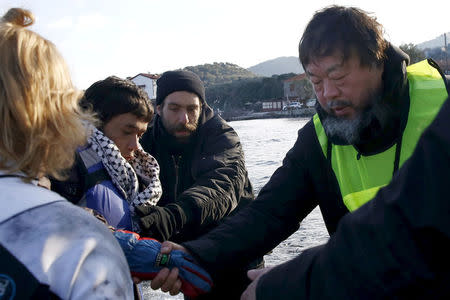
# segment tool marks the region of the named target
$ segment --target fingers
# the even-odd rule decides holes
[[[264,269],[251,269],[253,270],[249,270],[247,273],[248,278],[253,281],[254,280],[261,274]]]
[[[256,300],[256,287],[257,281],[253,281],[246,289],[241,295],[240,300]]]
[[[247,274],[248,278],[253,281],[254,280],[265,273],[269,271],[272,267],[270,267],[266,268],[254,269],[248,271]]]
[[[178,276],[179,272],[178,268],[173,268],[170,272],[167,278],[163,284],[162,283],[161,289],[163,292],[167,292],[172,290],[175,286],[178,279]]]
[[[170,270],[167,268],[163,268],[155,277],[151,282],[151,288],[155,290],[160,288],[163,292],[170,292],[171,295],[175,295],[179,293],[180,291],[181,286],[181,282],[178,278],[179,273],[178,268],[172,268],[174,269]]]
[[[158,272],[158,273],[153,280],[152,280],[150,285],[152,289],[156,290],[162,287],[162,286],[166,280],[170,273],[170,270],[167,268],[163,268],[162,270]]]
[[[166,241],[161,244],[161,253],[164,254],[168,254],[173,250],[180,250],[189,254],[190,254],[187,249],[180,245],[169,241]]]
[[[256,289],[260,276],[261,276],[272,269],[274,267],[267,267],[269,268],[253,269],[248,271],[247,274],[248,278],[252,280],[252,282],[242,294],[240,298],[240,300],[255,300],[256,298]]]
[[[181,280],[177,280],[172,288],[169,292],[169,294],[173,296],[179,294],[181,289],[182,284]]]

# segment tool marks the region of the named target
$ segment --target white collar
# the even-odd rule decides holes
[[[0,176],[5,175],[9,177],[0,177],[0,179],[3,178],[19,178],[17,179],[24,178],[28,178],[28,177],[25,173],[20,171],[18,172],[16,172],[10,173],[5,170],[0,169]],[[38,179],[35,179],[31,180],[31,183],[37,186],[38,184]]]
[[[37,181],[33,180],[31,183],[27,183],[22,180],[23,174],[19,173],[9,174],[3,170],[0,170],[0,175],[13,175],[13,177],[4,177],[0,178],[0,223],[18,214],[30,209],[53,202],[64,200],[63,197],[56,193],[41,187],[37,186]]]

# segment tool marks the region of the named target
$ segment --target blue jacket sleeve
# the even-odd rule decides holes
[[[106,180],[91,188],[85,193],[86,205],[87,207],[95,210],[105,217],[105,218],[110,225],[118,229],[132,230],[131,216],[130,215],[129,206],[126,200],[121,197],[118,190],[110,180]]]

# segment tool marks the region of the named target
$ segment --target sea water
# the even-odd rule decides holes
[[[294,144],[297,138],[297,131],[307,123],[309,119],[303,118],[286,118],[284,119],[263,119],[228,122],[238,134],[244,150],[247,169],[256,194],[268,181],[273,173],[282,163],[284,157],[287,152]],[[324,243],[328,240],[329,236],[324,225],[320,211],[317,207],[303,221],[297,231],[284,241],[279,244],[272,252],[264,257],[267,266],[277,265],[293,258],[300,254],[305,249]],[[176,296],[171,296],[160,291],[153,291],[146,282],[143,286],[145,299],[152,299],[164,300],[173,299],[183,299],[182,293]]]

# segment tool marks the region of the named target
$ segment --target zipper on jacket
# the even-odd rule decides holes
[[[174,161],[175,176],[174,193],[174,202],[177,198],[177,195],[179,179],[179,166],[181,159],[181,155],[177,156],[172,155],[173,163]]]

